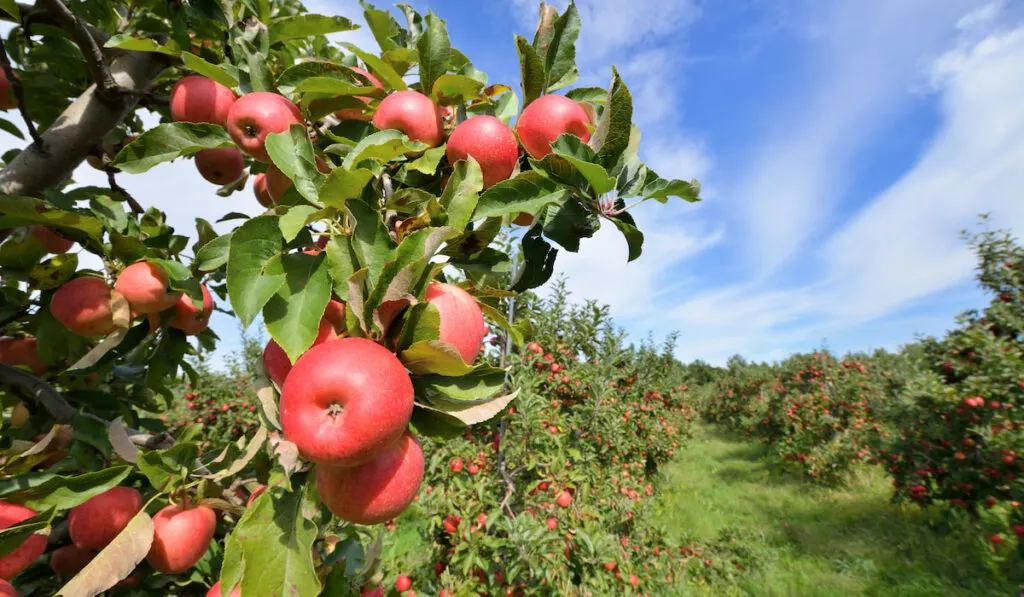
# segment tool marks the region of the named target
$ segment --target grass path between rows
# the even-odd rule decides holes
[[[698,424],[688,448],[666,467],[660,520],[678,539],[705,542],[736,537],[749,562],[734,580],[715,581],[704,590],[686,588],[682,594],[747,595],[758,597],[872,596],[889,597],[957,596],[972,597],[1017,597],[1022,587],[987,567],[982,556],[986,545],[976,532],[944,521],[939,515],[913,507],[903,508],[889,504],[890,483],[877,467],[860,470],[845,489],[819,489],[778,469],[762,446],[708,425]]]

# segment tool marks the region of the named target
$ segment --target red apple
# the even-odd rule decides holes
[[[47,539],[44,535],[34,534],[27,538],[12,551],[0,557],[0,579],[9,580],[16,576],[42,555],[46,548]],[[23,506],[0,501],[0,531],[20,523],[36,515],[35,511]]]
[[[170,99],[170,109],[172,120],[178,122],[208,123],[226,126],[229,112],[237,97],[231,89],[213,80],[197,75],[189,75],[178,81],[173,88]]]
[[[236,585],[234,589],[230,594],[226,596],[222,594],[220,582],[218,581],[213,585],[207,593],[205,597],[241,597],[241,590],[240,585]]]
[[[18,597],[17,593],[13,586],[6,580],[0,578],[0,597]],[[0,104],[0,109],[5,109],[7,108],[2,108],[2,104]]]
[[[401,592],[407,591],[411,588],[412,582],[411,578],[406,575],[400,575],[396,580],[395,586],[395,590]]]
[[[46,371],[48,367],[40,358],[37,351],[37,343],[35,338],[0,337],[0,363],[12,366],[25,366],[35,375],[40,375]]]
[[[332,466],[355,466],[369,461],[395,443],[407,427],[413,409],[413,386],[405,367],[394,354],[375,342],[362,338],[341,338],[312,348],[299,359],[288,376],[281,393],[281,422],[285,437],[296,445],[303,456],[315,462]]]
[[[181,291],[175,291],[170,288],[168,275],[161,266],[143,261],[129,265],[123,270],[115,282],[114,287],[127,301],[133,312],[141,314],[157,313],[173,307],[182,295]]]
[[[395,129],[401,131],[411,139],[420,141],[432,147],[440,145],[444,130],[440,111],[435,103],[427,96],[415,91],[398,91],[384,98],[378,107],[371,122],[379,129]]]
[[[563,133],[571,133],[586,143],[590,138],[589,124],[590,120],[586,111],[576,102],[566,97],[558,95],[545,95],[531,102],[523,111],[516,124],[516,131],[523,146],[532,157],[540,159],[552,152],[550,145]]]
[[[254,177],[253,186],[254,193],[259,203],[265,207],[272,207],[274,203],[267,186],[266,175],[265,173],[259,173]]]
[[[348,69],[361,76],[356,78],[361,86],[366,86],[367,82],[371,85],[384,91],[384,87],[378,79],[368,72],[358,67],[349,67]],[[337,111],[335,114],[339,119],[346,120],[360,120],[365,121],[370,120],[370,116],[361,109],[355,108],[350,108]],[[369,103],[372,98],[361,96],[356,96],[356,99],[360,100],[364,103]]]
[[[49,253],[56,254],[61,254],[65,253],[73,247],[74,241],[61,237],[50,228],[45,226],[31,226],[31,232],[43,245]]]
[[[275,165],[271,164],[267,169],[265,181],[267,190],[273,204],[279,203],[286,191],[294,185],[293,181],[289,178],[279,169]],[[331,169],[330,165],[324,160],[317,155],[316,160],[317,167],[320,172],[326,174],[330,173]]]
[[[291,124],[304,124],[303,116],[295,104],[283,96],[268,92],[255,92],[244,95],[233,103],[227,119],[227,129],[235,143],[244,151],[258,161],[271,163],[265,147],[266,136],[271,133],[280,133],[288,130]]]
[[[426,300],[436,306],[440,314],[440,340],[455,347],[467,364],[473,363],[480,352],[486,332],[482,312],[475,299],[463,289],[455,285],[443,283],[433,283],[428,286],[425,296]]]
[[[53,551],[50,556],[50,566],[58,576],[69,578],[74,576],[86,566],[96,556],[95,552],[72,545],[68,545],[59,548]]]
[[[79,548],[98,551],[103,549],[123,530],[142,507],[142,495],[136,490],[129,487],[114,487],[71,509],[68,520],[69,533],[74,544]]]
[[[345,304],[336,298],[330,300],[325,310],[324,317],[332,326],[338,334],[346,330],[346,309]]]
[[[450,136],[446,148],[446,155],[451,164],[471,156],[479,163],[483,176],[483,182],[485,189],[510,177],[518,161],[519,155],[519,146],[515,135],[512,130],[499,119],[488,115],[480,115],[469,118],[457,126]]]
[[[156,569],[166,574],[177,574],[186,571],[198,562],[206,552],[214,535],[216,523],[216,516],[213,510],[205,506],[196,506],[185,509],[178,505],[172,504],[162,509],[153,517],[154,531],[153,542],[146,560]]]
[[[557,519],[553,517],[549,517],[546,521],[546,525],[550,530],[554,530],[557,529],[558,523]]]
[[[110,290],[103,280],[89,276],[83,276],[67,282],[56,291],[51,299],[50,310],[52,315],[75,334],[86,337],[106,335],[115,329],[111,304]]]
[[[572,497],[571,493],[567,490],[563,490],[556,499],[557,505],[563,508],[566,508],[570,506],[572,502]]]
[[[210,149],[199,151],[195,156],[195,164],[202,177],[213,184],[226,185],[239,179],[243,174],[245,167],[244,159],[240,151],[235,147],[224,147],[222,148]]]
[[[175,318],[171,321],[170,326],[184,331],[186,335],[195,335],[206,329],[214,306],[214,302],[210,293],[205,285],[201,285],[203,299],[201,309],[195,307],[192,297],[184,292],[175,305]]]
[[[264,368],[272,381],[277,385],[279,389],[284,387],[285,380],[292,368],[292,364],[283,348],[275,340],[270,340],[265,348],[263,355]],[[330,322],[325,317],[320,323],[317,336],[314,341],[313,347],[338,338]]]
[[[16,98],[13,92],[12,83],[8,79],[4,70],[0,68],[0,111],[5,111],[18,108]]]
[[[316,479],[321,501],[339,518],[353,523],[368,525],[381,523],[396,517],[410,505],[418,492],[424,471],[424,458],[419,442],[411,433],[405,432],[400,439],[372,460],[360,465],[346,468],[321,465],[316,466]]]

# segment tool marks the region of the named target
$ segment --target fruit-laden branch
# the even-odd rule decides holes
[[[24,371],[8,365],[0,363],[0,388],[20,397],[29,399],[43,407],[57,423],[68,424],[72,422],[78,411],[67,402],[60,392],[44,381]],[[162,449],[174,444],[173,439],[166,435],[154,435],[134,429],[126,428],[126,433],[133,444],[148,449]],[[88,413],[81,415],[109,426],[109,422]]]

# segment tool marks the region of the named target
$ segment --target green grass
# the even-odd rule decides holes
[[[862,469],[844,489],[819,489],[776,468],[762,447],[706,425],[696,426],[694,440],[665,470],[660,520],[677,538],[707,543],[735,533],[750,554],[754,569],[738,575],[733,585],[708,587],[706,595],[750,595],[758,597],[870,596],[891,597],[1016,596],[1022,587],[985,562],[985,541],[965,524],[952,524],[933,513],[889,504],[890,483],[879,468]]]

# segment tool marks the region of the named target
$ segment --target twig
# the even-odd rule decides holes
[[[116,182],[115,174],[120,171],[108,165],[103,167],[107,175],[109,185],[112,191],[116,192],[122,195],[129,205],[133,213],[138,215],[146,212],[133,196]]]
[[[43,6],[50,12],[61,28],[68,32],[82,52],[91,76],[97,86],[97,90],[101,98],[112,103],[120,94],[120,88],[112,76],[107,61],[97,41],[84,23],[59,0],[38,0],[39,5]]]
[[[22,84],[19,78],[14,73],[6,48],[2,35],[0,35],[0,61],[7,79],[11,85],[19,111],[23,119],[35,146],[40,150],[44,149],[43,142],[28,112]]]

